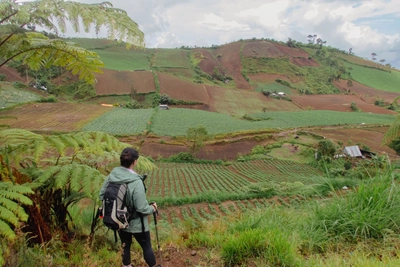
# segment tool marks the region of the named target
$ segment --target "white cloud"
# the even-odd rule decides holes
[[[213,44],[224,44],[235,40],[253,38],[273,38],[284,42],[290,37],[302,42],[306,42],[306,35],[315,33],[330,45],[347,51],[351,46],[358,57],[370,57],[371,51],[384,56],[387,63],[392,63],[400,69],[400,50],[395,46],[400,44],[400,7],[399,0],[251,0],[145,0],[108,0],[116,7],[126,10],[132,19],[137,22],[145,34],[147,46],[171,48],[183,46],[209,46]],[[87,3],[97,3],[97,0],[80,0]]]
[[[237,22],[232,20],[233,21],[227,21],[223,18],[212,13],[211,14],[207,14],[205,15],[203,20],[198,23],[200,26],[204,26],[206,29],[218,31],[225,31],[234,30],[243,31],[250,30],[248,26]]]

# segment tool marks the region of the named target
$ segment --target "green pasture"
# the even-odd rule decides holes
[[[186,68],[190,69],[191,67],[191,63],[188,54],[189,53],[187,50],[179,49],[156,49],[155,53],[156,53],[155,59],[154,66],[158,67],[181,68]]]
[[[6,108],[14,106],[18,104],[37,101],[38,100],[42,98],[37,94],[27,91],[15,88],[11,83],[5,82],[1,82],[0,85],[0,108]]]
[[[348,125],[373,124],[391,124],[394,120],[396,116],[353,112],[319,111],[315,110],[292,112],[280,112],[282,111],[259,113],[251,116],[261,119],[260,121],[250,121],[241,119],[237,119],[229,115],[198,110],[175,108],[168,110],[160,110],[154,120],[152,129],[154,133],[160,135],[175,136],[186,135],[187,129],[191,127],[205,126],[210,134],[218,134],[242,131],[251,130],[276,129],[281,129],[299,127],[319,126],[330,125]]]
[[[100,131],[115,135],[135,135],[142,132],[146,129],[151,116],[153,112],[153,109],[135,109],[119,108],[115,108],[110,111],[97,118],[82,128],[83,131]]]
[[[400,72],[396,71],[387,72],[371,68],[364,67],[346,62],[347,69],[351,68],[350,73],[351,71],[352,78],[356,81],[367,86],[381,90],[385,91],[394,92],[400,92]]]

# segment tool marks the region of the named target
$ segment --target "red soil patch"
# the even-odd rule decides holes
[[[79,130],[82,126],[101,115],[110,110],[110,107],[103,107],[99,105],[88,105],[64,103],[38,103],[34,104],[27,104],[22,106],[18,106],[12,109],[1,112],[2,116],[10,116],[18,118],[16,119],[2,119],[2,123],[8,125],[12,128],[19,128],[33,131],[48,132],[69,132]]]
[[[7,67],[9,66],[4,66],[0,67],[0,74],[4,74],[6,77],[6,79],[4,80],[11,82],[15,81],[26,82],[26,79],[22,78],[18,72],[13,68]]]
[[[352,94],[356,95],[366,102],[368,103],[372,103],[372,104],[377,100],[382,100],[387,104],[389,104],[393,102],[395,98],[400,96],[400,93],[388,92],[380,90],[375,89],[353,81],[351,86],[347,86],[347,81],[345,80],[341,80],[337,81],[334,81],[334,85],[342,91],[347,92],[350,94]]]
[[[156,91],[153,74],[149,71],[119,71],[115,70],[103,69],[103,74],[96,74],[97,83],[95,86],[96,92],[98,95],[115,94],[130,94],[134,88],[137,93],[148,93]]]
[[[195,53],[197,57],[201,58],[201,60],[199,64],[200,69],[211,76],[215,68],[219,68],[218,69],[222,75],[226,74],[222,67],[219,63],[208,50],[204,49],[197,49],[196,48]]]
[[[235,143],[220,144],[214,145],[208,145],[204,146],[201,150],[196,153],[196,157],[200,159],[215,160],[233,160],[240,155],[249,154],[254,146],[255,146],[259,143],[255,141],[242,141]],[[181,152],[189,152],[189,150],[186,146],[178,145],[172,145],[156,143],[144,143],[140,148],[140,153],[147,156],[151,156],[152,158],[157,159],[161,157],[166,158]]]
[[[240,42],[235,42],[220,47],[213,51],[214,56],[223,67],[227,70],[229,75],[234,79],[237,88],[251,90],[252,88],[243,76],[241,72],[242,67],[241,65],[240,50],[242,43]]]
[[[205,88],[204,85],[197,84],[190,81],[186,81],[181,79],[174,76],[163,73],[157,73],[158,79],[160,86],[160,94],[166,94],[172,98],[187,101],[193,101],[202,103],[207,104],[209,101],[209,97]]]
[[[300,106],[304,108],[311,108],[317,110],[329,110],[346,112],[350,112],[352,111],[350,107],[352,102],[355,102],[358,108],[365,112],[369,112],[379,114],[396,114],[398,113],[384,108],[373,105],[364,101],[359,97],[355,95],[341,95],[311,95],[291,96],[291,99]]]
[[[280,50],[272,43],[268,41],[255,41],[253,42],[247,42],[244,44],[243,51],[243,56],[248,57],[258,57],[256,58],[268,57],[277,58],[285,56],[285,54]]]
[[[294,48],[286,46],[281,44],[275,43],[272,44],[278,49],[285,55],[287,55],[293,57],[300,57],[307,58],[309,57],[308,53],[300,48]]]

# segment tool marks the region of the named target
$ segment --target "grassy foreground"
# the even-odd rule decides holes
[[[349,266],[400,266],[399,246],[400,238],[400,191],[396,171],[389,165],[385,170],[377,172],[373,177],[364,177],[357,186],[348,190],[332,191],[329,198],[305,198],[302,203],[283,205],[272,205],[265,209],[253,209],[242,213],[211,220],[190,219],[169,224],[160,220],[158,228],[163,257],[180,257],[171,252],[169,248],[178,248],[180,252],[198,250],[200,260],[191,263],[190,252],[188,258],[182,257],[184,264],[179,266]],[[112,233],[108,232],[102,227],[98,228],[93,242],[86,238],[90,225],[92,211],[86,204],[85,208],[76,206],[70,213],[75,219],[76,237],[68,242],[55,239],[49,243],[41,246],[28,247],[21,236],[8,246],[15,248],[13,257],[13,266],[107,266],[120,264],[120,254],[118,245],[114,244]],[[140,249],[135,245],[132,253],[134,266],[144,266]],[[303,194],[313,188],[308,187],[296,194]],[[328,178],[334,184],[336,179]],[[152,229],[153,239],[156,232]],[[154,250],[157,243],[153,240]]]

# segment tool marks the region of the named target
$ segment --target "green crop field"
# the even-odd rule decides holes
[[[350,73],[351,71],[352,78],[356,81],[360,83],[380,90],[392,92],[400,92],[400,72],[398,71],[384,72],[386,71],[380,71],[376,69],[364,67],[355,64],[345,63],[348,68],[351,68]]]
[[[0,107],[2,108],[6,108],[14,106],[18,104],[29,102],[33,102],[38,100],[42,98],[37,94],[27,91],[18,89],[14,87],[11,83],[3,82],[2,81],[0,88]]]
[[[143,132],[146,128],[151,116],[153,112],[153,109],[133,109],[119,108],[115,108],[110,111],[104,114],[82,128],[83,131],[100,131],[112,134],[119,135],[134,135]]]
[[[275,82],[271,83],[267,83],[269,84],[263,83],[257,83],[256,91],[260,92],[264,91],[275,92],[283,92],[288,95],[289,94],[291,94],[291,89],[288,87],[279,83]]]
[[[119,70],[146,70],[150,69],[150,65],[149,61],[150,51],[146,50],[128,50],[121,46],[117,51],[111,50],[102,50],[96,49],[91,51],[96,52],[100,56],[100,60],[106,65],[104,67],[108,69]]]
[[[187,68],[191,68],[191,65],[187,50],[177,49],[156,49],[156,51],[155,66],[160,67]]]
[[[148,194],[150,198],[159,199],[177,198],[200,197],[204,194],[242,194],[246,192],[251,184],[267,182],[282,183],[282,182],[289,183],[300,182],[304,184],[311,184],[315,183],[315,177],[321,175],[320,171],[306,164],[289,161],[273,159],[266,159],[247,162],[236,162],[229,166],[210,164],[168,163],[157,163],[158,168],[148,173],[149,179],[147,182]]]
[[[279,128],[282,129],[287,128],[330,125],[358,125],[363,123],[368,124],[390,124],[395,120],[395,115],[387,115],[353,112],[320,111],[316,110],[292,112],[268,112],[255,114],[252,116],[263,119],[262,121],[249,121],[240,119],[236,119],[229,115],[198,110],[176,108],[168,110],[160,110],[154,120],[152,129],[154,133],[161,135],[174,136],[185,135],[188,128],[201,125],[205,126],[210,134],[217,134],[250,130],[273,129]]]

